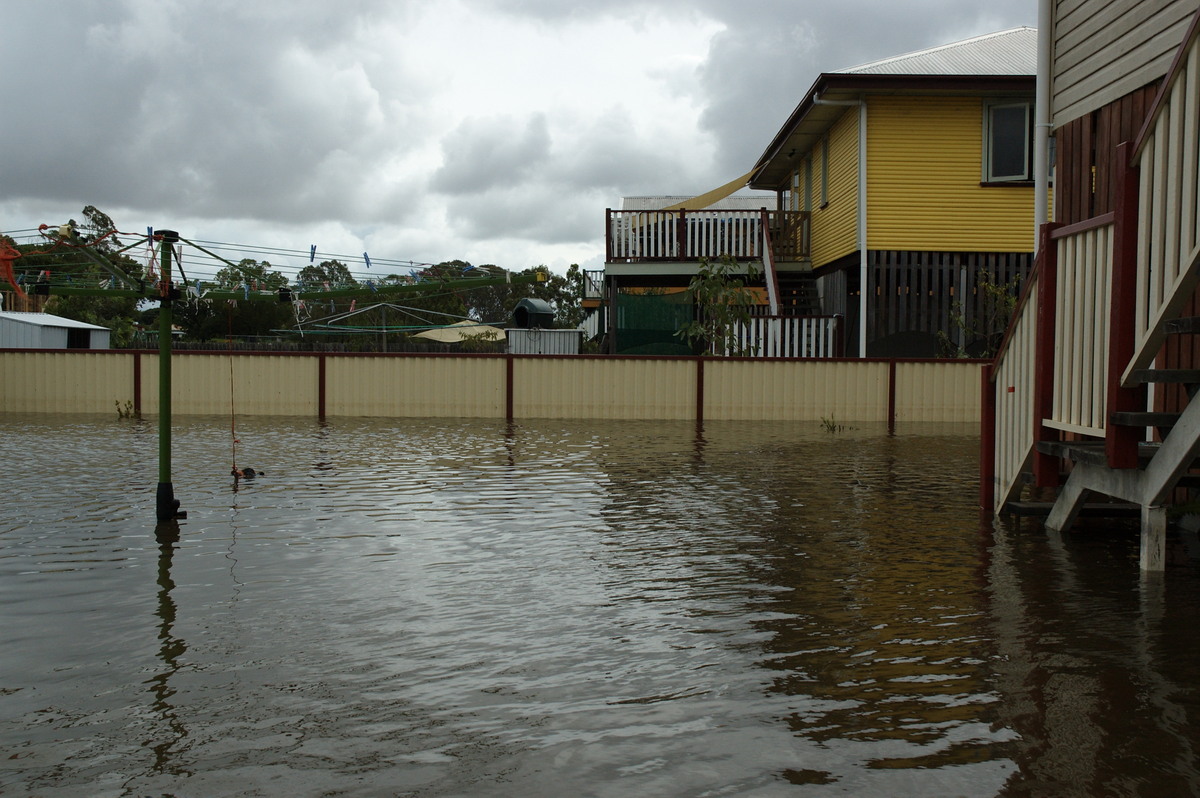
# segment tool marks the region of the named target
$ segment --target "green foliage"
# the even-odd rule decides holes
[[[141,418],[141,414],[139,410],[135,409],[134,404],[132,400],[127,400],[123,405],[119,400],[115,400],[116,411],[119,419],[126,420],[137,420]]]
[[[695,348],[706,351],[711,347],[717,353],[733,355],[754,355],[750,347],[739,342],[737,332],[738,326],[748,324],[751,317],[749,308],[756,300],[755,292],[747,286],[747,280],[756,278],[758,272],[754,264],[747,264],[745,277],[740,276],[741,266],[735,259],[726,255],[719,260],[701,259],[697,274],[690,281],[687,291],[695,309],[693,321],[676,332],[676,336],[685,339]]]
[[[837,422],[833,414],[828,419],[822,415],[820,423],[823,430],[831,434],[837,434],[854,428]]]
[[[1010,281],[998,282],[992,273],[981,269],[977,276],[976,289],[981,300],[977,305],[979,313],[971,313],[961,301],[952,302],[950,314],[951,333],[939,329],[937,334],[941,356],[962,358],[971,357],[990,358],[997,354],[1019,299],[1021,276],[1016,274]]]
[[[505,326],[510,323],[513,310],[519,301],[526,298],[536,298],[547,302],[555,311],[555,327],[562,329],[572,329],[578,327],[584,316],[582,304],[583,272],[577,264],[571,264],[565,277],[554,273],[544,266],[529,268],[513,274],[531,277],[540,272],[548,276],[546,281],[482,287],[465,292],[464,298],[470,318],[497,326]],[[504,273],[497,266],[485,266],[480,268],[492,273]]]
[[[111,219],[90,204],[83,209],[84,225],[69,236],[62,242],[51,241],[44,244],[18,246],[23,255],[14,264],[16,274],[23,277],[27,289],[42,271],[49,271],[53,282],[89,287],[108,285],[113,276],[79,250],[79,244],[89,244],[95,256],[108,262],[115,270],[125,274],[135,281],[143,278],[143,268],[136,261],[115,252],[117,241],[111,234],[115,227]],[[137,299],[128,297],[86,296],[58,296],[49,297],[43,309],[48,313],[109,328],[111,347],[127,346],[134,334],[133,319],[137,312]]]
[[[183,331],[187,339],[198,341],[214,341],[233,336],[261,336],[271,334],[272,330],[290,326],[293,320],[292,304],[261,300],[236,300],[208,301],[201,298],[174,303],[173,320]],[[245,288],[254,291],[275,291],[288,285],[287,276],[273,270],[269,262],[244,259],[237,264],[224,268],[217,273],[215,280],[221,288],[235,290]]]

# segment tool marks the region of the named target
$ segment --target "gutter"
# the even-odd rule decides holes
[[[820,99],[815,93],[811,102],[815,105],[859,107],[858,202],[857,234],[860,259],[859,343],[859,357],[863,358],[867,356],[868,289],[869,285],[867,234],[867,105],[864,99],[852,101],[833,101]]]

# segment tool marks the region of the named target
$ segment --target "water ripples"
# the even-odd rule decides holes
[[[157,439],[144,422],[0,416],[0,458],[21,463],[0,527],[2,737],[11,760],[0,774],[0,791],[64,795],[245,794],[587,795],[997,794],[1046,784],[1037,759],[1058,737],[1022,719],[1052,710],[1024,687],[1055,652],[1037,635],[1054,629],[1082,673],[1111,655],[1087,652],[1082,618],[1064,619],[1038,591],[1046,548],[982,525],[974,506],[974,441],[959,431],[892,437],[873,427],[832,436],[810,425],[527,422],[239,419],[237,460],[267,475],[233,484],[229,428],[223,419],[186,419],[175,428],[174,482],[189,517],[157,542],[152,521]],[[1092,620],[1137,617],[1127,579],[1118,590],[1079,591],[1071,600],[1100,602]],[[1090,580],[1073,560],[1066,573]]]

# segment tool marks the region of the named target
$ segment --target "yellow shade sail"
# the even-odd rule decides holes
[[[740,177],[706,193],[661,209],[665,211],[678,210],[698,210],[706,208],[722,199],[729,196],[747,185],[756,170],[752,170]]]

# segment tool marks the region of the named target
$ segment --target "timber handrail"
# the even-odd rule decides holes
[[[1157,355],[1165,336],[1162,325],[1182,312],[1200,279],[1200,98],[1200,12],[1197,13],[1134,147],[1131,164],[1138,170],[1140,182],[1138,215],[1136,301],[1133,354],[1121,374],[1121,385],[1131,386],[1134,371],[1147,367]]]

